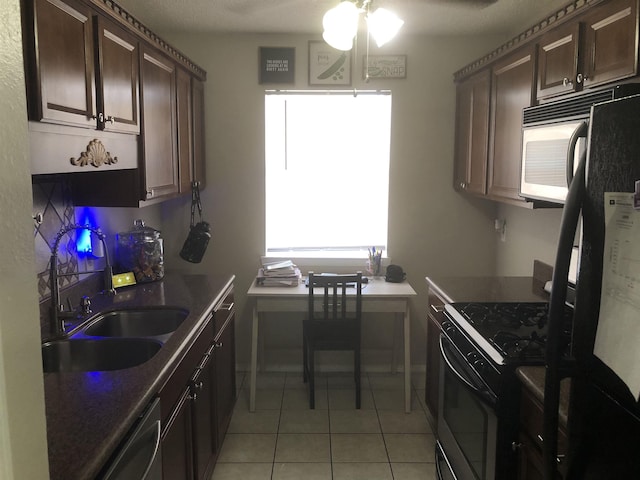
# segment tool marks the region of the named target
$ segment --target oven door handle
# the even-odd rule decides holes
[[[471,392],[477,396],[486,404],[493,409],[496,409],[497,400],[496,396],[485,386],[477,386],[473,384],[455,368],[446,351],[447,347],[444,342],[447,341],[441,334],[439,342],[441,356],[445,362],[448,368]]]

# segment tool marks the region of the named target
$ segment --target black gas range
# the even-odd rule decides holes
[[[518,427],[519,387],[515,372],[519,365],[544,365],[547,334],[547,321],[548,303],[454,303],[446,305],[440,341],[441,357],[440,388],[440,409],[438,417],[438,444],[437,449],[440,479],[511,480],[515,478],[516,458],[512,445],[516,440]],[[568,350],[571,336],[572,311],[568,306],[565,317],[566,346]]]

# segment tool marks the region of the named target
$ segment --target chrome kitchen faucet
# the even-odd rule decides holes
[[[111,294],[115,294],[115,290],[113,286],[112,267],[109,258],[108,250],[105,239],[106,235],[99,230],[87,225],[71,224],[61,229],[58,233],[51,250],[50,269],[51,295],[51,317],[50,315],[52,333],[57,337],[65,335],[65,319],[76,317],[79,313],[74,310],[65,311],[64,306],[60,304],[60,294],[58,282],[58,277],[70,276],[83,274],[103,272],[104,276],[104,293]],[[105,266],[104,270],[94,270],[79,272],[60,274],[58,272],[58,250],[60,242],[63,236],[72,231],[79,230],[85,229],[95,234],[102,243],[104,252]],[[90,303],[88,298],[83,297],[81,304],[82,309],[81,313],[90,313]]]

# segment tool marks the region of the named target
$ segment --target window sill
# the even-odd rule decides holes
[[[357,271],[361,271],[366,275],[368,257],[364,254],[357,256],[352,252],[344,252],[344,256],[340,256],[340,252],[332,252],[314,252],[310,252],[300,255],[300,252],[296,252],[296,256],[289,256],[280,254],[264,256],[261,259],[262,261],[273,262],[281,260],[290,260],[297,265],[300,269],[303,275],[307,275],[308,271],[320,272],[347,273]],[[382,273],[391,262],[391,258],[383,257],[381,263]]]

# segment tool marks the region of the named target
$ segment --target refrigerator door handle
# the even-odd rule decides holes
[[[575,129],[570,138],[568,147],[567,152],[566,171],[566,175],[567,187],[570,187],[574,174],[574,169],[575,151],[577,147],[578,142],[580,138],[586,138],[588,131],[588,121],[585,120],[579,125]]]
[[[545,480],[552,480],[556,479],[557,465],[558,412],[560,391],[560,380],[567,372],[561,372],[562,365],[560,336],[567,290],[567,283],[572,249],[580,213],[585,195],[585,184],[586,152],[582,152],[574,179],[571,183],[563,210],[550,298],[548,321],[548,336],[546,356],[546,367],[544,391],[543,458],[543,471]]]

